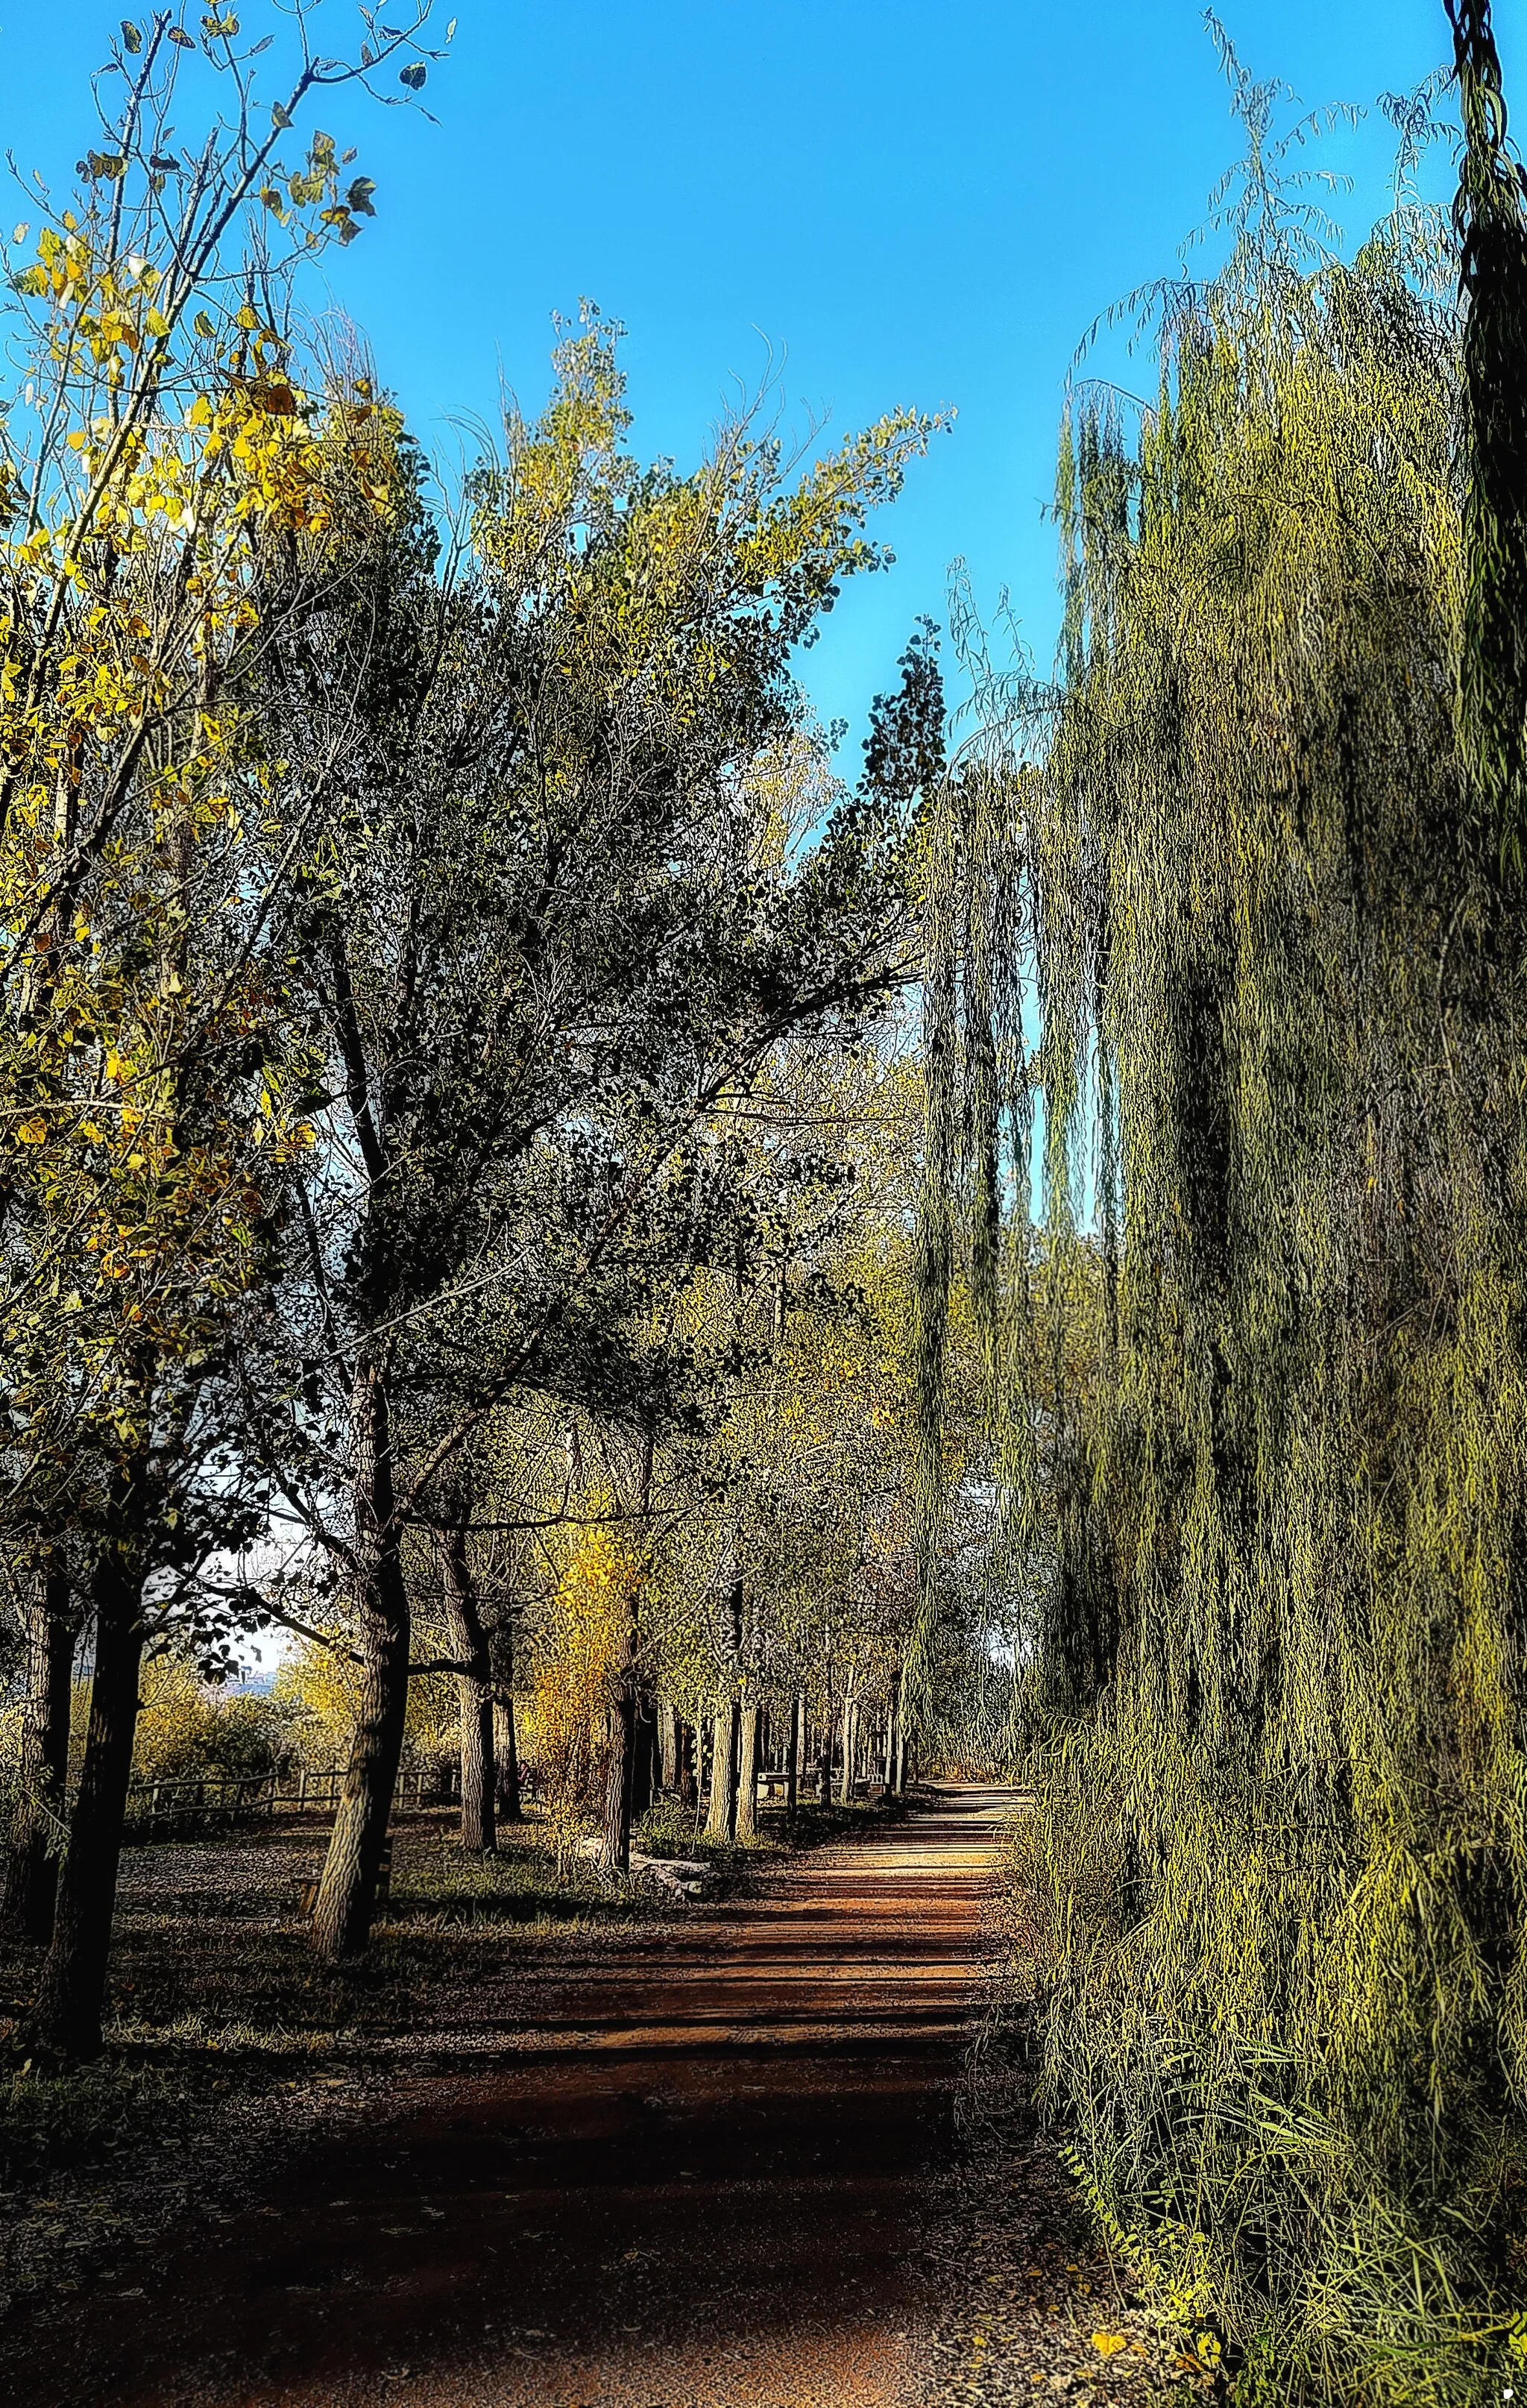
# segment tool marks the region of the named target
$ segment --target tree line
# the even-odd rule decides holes
[[[452,492],[442,491],[355,334],[302,318],[303,273],[375,214],[374,186],[314,115],[358,93],[415,105],[434,62],[422,12],[332,59],[301,8],[273,51],[225,10],[123,22],[97,90],[103,130],[67,208],[38,198],[8,247],[16,380],[0,464],[0,1057],[3,1241],[0,1521],[25,1689],[6,1913],[45,1946],[27,2043],[61,2057],[96,2049],[145,1656],[173,1645],[215,1673],[250,1629],[284,1624],[343,1672],[350,1740],[311,1926],[316,1949],[338,1959],[366,1943],[413,1689],[457,1684],[468,1842],[491,1845],[495,1797],[512,1813],[515,1684],[544,1684],[541,1720],[570,1799],[602,1792],[608,1863],[627,1861],[639,1747],[659,1706],[713,1729],[712,1818],[749,1819],[761,1703],[827,1727],[855,1695],[890,1726],[911,1605],[903,1463],[906,1071],[893,1026],[914,965],[918,783],[904,775],[906,686],[881,704],[863,777],[843,784],[790,666],[847,579],[879,564],[865,530],[935,427],[901,411],[805,466],[755,410],[727,423],[692,472],[633,453],[616,329],[590,308],[562,333],[545,409],[517,410]],[[69,1698],[77,1660],[89,1676],[82,1754],[69,1776]]]
[[[1020,1949],[1042,2037],[1044,2098],[1063,2119],[1088,2199],[1123,2261],[1233,2400],[1460,2404],[1508,2397],[1523,2362],[1524,2030],[1524,1240],[1522,789],[1527,180],[1508,146],[1500,64],[1483,0],[1449,0],[1451,70],[1386,107],[1398,144],[1391,207],[1350,258],[1334,249],[1301,161],[1310,133],[1219,38],[1247,149],[1216,218],[1225,264],[1136,296],[1162,366],[1147,399],[1078,380],[1063,423],[1057,493],[1066,612],[1057,683],[993,675],[974,645],[984,724],[940,800],[929,984],[929,1173],[919,1274],[932,1396],[948,1302],[963,1278],[982,1316],[990,1462],[1022,1607],[1022,1753],[1036,1796],[1019,1840]],[[1462,179],[1452,217],[1427,202],[1422,166],[1447,91],[1462,113]]]

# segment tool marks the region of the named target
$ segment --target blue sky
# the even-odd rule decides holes
[[[1056,622],[1052,530],[1044,523],[1063,380],[1078,335],[1096,313],[1135,285],[1168,270],[1236,140],[1197,0],[436,0],[436,22],[458,18],[450,61],[432,72],[426,96],[440,123],[347,100],[332,126],[377,179],[378,218],[328,272],[334,298],[362,324],[426,446],[453,453],[452,420],[493,414],[502,380],[532,406],[545,390],[551,315],[590,295],[630,328],[627,357],[639,447],[691,462],[727,396],[774,372],[789,424],[824,416],[840,435],[898,402],[959,412],[878,532],[896,549],[897,567],[849,590],[803,672],[823,715],[852,723],[843,766],[853,769],[864,710],[920,611],[941,618],[947,563],[964,554],[984,609],[1006,584],[1041,666],[1049,665]],[[1444,55],[1441,0],[1224,0],[1222,15],[1253,72],[1284,76],[1311,106],[1411,87]],[[91,0],[0,0],[0,141],[21,164],[64,174],[91,134],[87,79],[120,12]],[[1372,108],[1365,122],[1321,144],[1327,164],[1356,175],[1359,191],[1333,206],[1356,229],[1382,206],[1389,133]],[[1527,136],[1527,0],[1497,1],[1497,30]],[[328,48],[350,39],[350,0],[322,0]],[[270,0],[244,0],[248,30]]]

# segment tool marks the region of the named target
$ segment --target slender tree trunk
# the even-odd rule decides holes
[[[632,1805],[633,1823],[649,1809],[658,1791],[662,1769],[656,1703],[648,1685],[638,1680],[637,1687]]]
[[[121,1536],[119,1532],[98,1556],[90,1584],[94,1624],[93,1666],[83,1765],[59,1880],[51,1939],[26,2032],[30,2042],[42,2051],[71,2058],[93,2057],[102,2046],[102,2019],[117,1881],[139,1700],[138,1688],[143,1644],[141,1533]]]
[[[333,1962],[362,1952],[369,1936],[402,1749],[407,1716],[410,1616],[395,1519],[389,1402],[385,1369],[370,1360],[357,1373],[352,1407],[359,1639],[363,1659],[360,1707],[346,1778],[333,1828],[313,1916],[313,1946],[320,1958]]]
[[[678,1769],[680,1746],[678,1718],[671,1700],[660,1699],[658,1705],[658,1742],[659,1759],[658,1781],[660,1792],[672,1795],[678,1790],[679,1778]]]
[[[634,1628],[627,1628],[621,1660],[611,1678],[611,1742],[603,1822],[601,1865],[607,1873],[623,1876],[629,1873],[637,1706],[636,1635]]]
[[[736,1835],[736,1778],[739,1739],[739,1708],[735,1686],[742,1669],[744,1587],[735,1530],[731,1570],[727,1587],[724,1627],[721,1653],[729,1678],[718,1695],[706,1836],[731,1843]]]
[[[499,1824],[518,1824],[523,1820],[515,1703],[512,1692],[502,1688],[494,1698],[492,1708],[497,1784],[496,1819]]]
[[[607,1872],[625,1876],[629,1871],[634,1801],[638,1784],[635,1759],[641,1710],[640,1632],[641,1578],[634,1574],[629,1584],[626,1624],[620,1660],[611,1682],[611,1756],[606,1794],[601,1864]],[[649,1508],[654,1449],[652,1434],[644,1435],[637,1484],[636,1510],[644,1524]]]
[[[787,1784],[786,1796],[787,1817],[792,1818],[798,1811],[800,1772],[802,1753],[804,1698],[798,1689],[792,1697],[790,1716],[786,1768]]]
[[[901,1682],[899,1672],[892,1675],[888,1718],[885,1781],[888,1792],[894,1797],[900,1794],[902,1785]]]
[[[821,1736],[821,1752],[818,1764],[819,1803],[824,1807],[830,1806],[832,1802],[833,1775],[835,1756],[833,1719],[830,1705],[825,1712]]]
[[[493,1852],[496,1781],[493,1701],[488,1641],[482,1623],[464,1528],[454,1526],[436,1533],[442,1566],[447,1625],[452,1655],[465,1669],[457,1672],[460,1722],[461,1804],[460,1841],[464,1849],[483,1855]]]
[[[499,1824],[519,1823],[523,1817],[516,1711],[513,1686],[515,1674],[515,1630],[511,1610],[502,1610],[487,1634],[488,1656],[492,1678],[492,1708],[496,1784],[496,1819]]]
[[[757,1835],[757,1795],[761,1710],[756,1700],[750,1699],[740,1709],[738,1764],[735,1818],[735,1837],[742,1842],[751,1840]]]
[[[459,1675],[461,1813],[459,1840],[464,1850],[483,1855],[493,1853],[495,1846],[496,1782],[493,1704],[482,1682],[471,1676]]]
[[[676,1714],[675,1725],[677,1784],[681,1804],[691,1810],[698,1803],[698,1769],[699,1729]]]
[[[718,1695],[713,1733],[708,1812],[706,1828],[706,1837],[730,1843],[735,1834],[735,1780],[738,1735],[738,1707],[730,1690]]]
[[[841,1737],[842,1759],[840,1770],[840,1803],[849,1804],[852,1799],[857,1770],[859,1704],[856,1697],[850,1692],[844,1701]]]
[[[50,1551],[21,1599],[25,1649],[25,1680],[18,1765],[20,1794],[11,1824],[6,1882],[0,1903],[0,1927],[28,1941],[46,1943],[51,1936],[61,1846],[64,1837],[73,1661],[78,1627],[67,1574],[59,1556]]]

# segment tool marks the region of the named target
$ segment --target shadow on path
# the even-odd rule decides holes
[[[978,1970],[979,1913],[1010,1794],[949,1785],[907,1823],[792,1866],[755,1903],[695,1923],[674,1946],[621,1949],[498,2062],[478,2057],[471,2070],[401,2076],[384,2123],[319,2143],[263,2173],[261,2192],[241,2213],[170,2235],[146,2297],[112,2296],[21,2313],[0,2357],[0,2388],[29,2408],[887,2408],[903,2398],[918,2298],[904,2264],[926,2180],[947,2156],[952,2091]]]

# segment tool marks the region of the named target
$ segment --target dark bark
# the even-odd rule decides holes
[[[606,1791],[600,1863],[606,1871],[623,1876],[629,1872],[632,1824],[638,1781],[635,1759],[642,1699],[640,1663],[640,1578],[633,1577],[628,1593],[626,1623],[620,1657],[610,1678],[611,1751]],[[654,1444],[649,1434],[644,1442],[637,1494],[637,1513],[645,1518],[649,1507]]]
[[[515,1702],[512,1691],[502,1686],[495,1695],[493,1705],[495,1756],[497,1774],[497,1820],[500,1825],[519,1823],[523,1820]]]
[[[660,1739],[656,1702],[646,1684],[638,1682],[634,1754],[632,1813],[634,1823],[649,1808],[660,1786],[662,1770]]]
[[[344,1787],[336,1813],[313,1914],[312,1932],[315,1953],[332,1962],[362,1952],[369,1936],[402,1749],[407,1713],[410,1618],[394,1505],[388,1387],[383,1365],[370,1360],[357,1373],[352,1401],[351,1432],[354,1469],[357,1634],[363,1661],[360,1707]]]
[[[760,1708],[756,1701],[749,1700],[740,1710],[735,1835],[739,1841],[752,1840],[757,1835],[757,1799],[760,1726]]]
[[[93,1664],[84,1757],[58,1885],[51,1940],[25,2034],[31,2045],[43,2052],[70,2059],[98,2055],[116,1888],[139,1700],[138,1685],[144,1642],[142,1553],[136,1521],[136,1500],[128,1484],[112,1541],[98,1556],[89,1586],[94,1624]]]
[[[893,1674],[891,1683],[886,1738],[885,1783],[888,1793],[893,1796],[900,1794],[902,1784],[901,1703],[901,1682],[899,1674]]]
[[[672,1794],[678,1790],[679,1782],[680,1731],[677,1713],[670,1700],[660,1699],[658,1705],[658,1786],[661,1793]]]
[[[499,1615],[488,1631],[488,1652],[492,1679],[492,1704],[496,1780],[496,1820],[501,1825],[523,1820],[516,1711],[514,1694],[516,1633],[511,1612],[501,1607]]]
[[[798,1810],[803,1733],[804,1698],[798,1690],[792,1699],[790,1717],[786,1769],[787,1782],[786,1801],[787,1816],[793,1816]]]
[[[61,1849],[65,1834],[64,1815],[73,1662],[79,1624],[67,1574],[60,1559],[52,1555],[39,1567],[21,1599],[25,1656],[25,1679],[18,1768],[20,1794],[11,1823],[5,1888],[0,1902],[0,1927],[21,1938],[45,1944],[51,1937]]]

